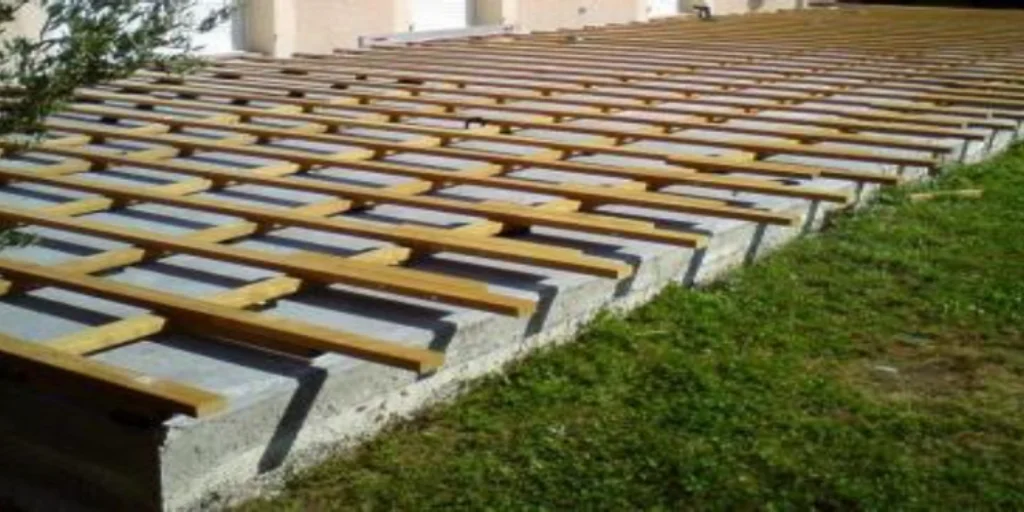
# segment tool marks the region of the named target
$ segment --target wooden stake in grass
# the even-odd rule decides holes
[[[924,193],[917,193],[909,195],[911,202],[921,202],[944,198],[963,198],[978,199],[983,196],[983,189],[961,189],[963,190],[940,191]]]

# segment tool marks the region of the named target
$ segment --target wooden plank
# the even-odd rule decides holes
[[[119,320],[100,326],[83,329],[72,334],[45,341],[46,345],[65,353],[79,355],[86,355],[117,347],[156,335],[163,331],[167,324],[167,319],[157,315],[140,315]]]
[[[529,69],[542,76],[550,71],[543,66],[560,65],[559,70],[571,66],[573,76],[593,76],[613,80],[618,83],[634,81],[656,81],[660,83],[690,84],[685,76],[697,76],[703,84],[728,86],[735,85],[737,79],[754,79],[756,84],[739,84],[753,86],[763,90],[806,91],[800,84],[828,85],[847,89],[850,81],[831,79],[837,70],[848,71],[852,67],[847,65],[825,66],[824,73],[820,71],[803,75],[814,80],[806,80],[792,74],[772,80],[764,80],[764,73],[756,74],[744,73],[743,65],[729,66],[729,73],[721,72],[722,60],[705,63],[686,62],[687,70],[681,70],[664,61],[647,63],[630,59],[621,54],[615,58],[598,58],[569,51],[565,47],[549,48],[543,51],[508,53],[506,48],[455,43],[436,48],[382,48],[351,58],[359,62],[370,60],[390,62],[441,63],[447,66],[462,65],[472,59],[486,59],[491,67],[516,70]],[[879,85],[901,94],[916,93],[936,93],[936,87],[916,84],[893,83],[890,74],[878,73],[858,85],[868,86]],[[990,90],[961,87],[956,93],[1007,99],[1023,99],[1024,95],[1015,90]],[[865,79],[863,74],[839,73],[846,78]],[[860,69],[856,64],[863,65],[864,60],[847,60],[855,64],[852,69]],[[715,77],[730,79],[729,82],[714,79]],[[863,90],[856,94],[866,94]]]
[[[771,182],[737,181],[730,178],[693,178],[689,173],[679,173],[669,169],[643,168],[634,167],[624,168],[574,162],[537,160],[527,157],[496,156],[488,152],[448,148],[430,148],[422,153],[448,157],[531,167],[536,167],[580,173],[640,180],[662,186],[670,184],[687,184],[705,187],[742,190],[766,194],[841,202],[846,199],[806,187],[780,187]],[[504,188],[521,189],[559,195],[576,193],[558,185],[539,185],[535,182],[482,177],[476,172],[445,173],[384,163],[356,162],[347,164],[355,168],[421,178],[436,183],[461,183]],[[738,212],[731,208],[722,208],[718,211],[696,210],[694,205],[677,201],[674,206],[665,202],[644,204],[646,200],[658,201],[643,195],[633,195],[628,200],[641,206],[677,209],[688,212],[753,220],[748,212]],[[744,171],[775,176],[807,178],[817,176],[818,172],[804,166],[768,164],[744,164]],[[687,158],[688,165],[698,169],[710,169],[719,171],[724,167],[737,168],[737,162],[711,157]],[[204,147],[199,143],[163,137],[133,136],[143,140],[171,144],[186,148]],[[330,142],[342,141],[355,144],[367,142],[335,135],[309,135],[308,140]],[[108,129],[61,123],[62,128],[101,135],[109,133]],[[240,127],[238,129],[262,134],[267,137],[274,135],[275,131],[257,127]],[[317,156],[297,155],[307,165],[318,164],[327,165],[331,162],[317,160]],[[862,177],[865,181],[887,182],[885,175],[873,176],[864,172]],[[833,173],[834,177],[854,178],[853,174]],[[608,199],[613,202],[623,198],[612,195]],[[594,187],[596,193],[607,192],[601,187]]]
[[[699,96],[676,96],[638,97],[632,93],[590,89],[578,90],[569,88],[558,92],[566,93],[556,99],[559,103],[584,105],[593,103],[592,97],[606,98],[617,108],[623,108],[623,100],[629,101],[641,108],[650,107],[653,102],[669,101],[732,108],[787,110],[813,113],[836,114],[832,108],[810,107],[798,102],[789,104],[760,102],[738,97],[725,100],[703,98]],[[965,122],[972,126],[996,128],[1008,122],[990,119],[987,112],[971,111],[958,111],[961,116],[970,116],[962,122],[945,118],[890,112],[846,110],[841,113],[847,117],[887,122],[914,123],[933,126],[961,128]],[[521,89],[535,93],[542,91],[547,95],[554,91],[551,87],[515,82],[446,78],[442,76],[431,76],[431,82],[451,82],[462,85],[476,85],[505,90],[510,89]],[[270,67],[259,68],[233,68],[212,72],[214,77],[225,78],[258,77],[297,77],[282,72],[279,68]],[[355,77],[363,76],[343,73],[311,72],[301,76],[302,81],[332,84],[343,84]],[[585,91],[588,100],[579,100],[564,98],[569,94],[578,94]],[[390,77],[398,81],[415,75],[410,74]],[[472,95],[476,94],[471,90],[462,87],[460,93]],[[498,97],[508,97],[507,93],[491,93],[487,95]],[[376,82],[356,81],[372,84]],[[534,101],[545,101],[542,97]]]
[[[223,397],[194,387],[172,381],[139,374],[122,368],[60,352],[35,343],[20,340],[0,334],[0,365],[4,378],[58,394],[85,400],[101,400],[107,405],[161,417],[177,414],[183,414],[195,417],[209,416],[225,408],[226,403]],[[0,268],[6,269],[7,263],[0,260]]]
[[[488,218],[511,226],[541,226],[632,238],[688,247],[703,247],[707,242],[706,237],[698,234],[657,229],[652,223],[591,214],[567,214],[555,215],[545,212],[532,212],[528,209],[514,210],[497,209],[462,201],[455,201],[437,197],[411,196],[368,187],[308,180],[299,181],[260,175],[212,165],[165,161],[155,162],[135,160],[130,157],[92,153],[76,149],[55,147],[40,149],[46,153],[87,159],[95,164],[141,166],[154,169],[193,175],[226,182],[248,183],[291,190],[305,191],[345,197],[354,200],[378,203],[389,203]]]
[[[126,248],[107,251],[90,256],[78,258],[55,266],[62,271],[79,274],[91,274],[131,265],[141,262],[146,257],[146,251],[138,248]]]
[[[570,100],[572,105],[578,105],[580,109],[569,111],[553,108],[525,107],[509,104],[508,100],[517,99],[542,104],[565,105],[565,99],[511,93],[506,90],[498,92],[482,90],[459,90],[459,96],[474,96],[501,99],[501,111],[540,114],[621,123],[625,122],[683,129],[707,127],[708,121],[693,121],[606,113],[601,111],[609,108],[664,114],[677,114],[681,117],[702,117],[720,119],[744,119],[800,126],[824,126],[854,131],[861,130],[913,135],[941,136],[972,139],[984,138],[984,134],[963,130],[955,130],[914,125],[892,126],[865,123],[846,119],[807,119],[715,110],[698,111],[661,106],[631,105],[593,100]],[[389,94],[358,92],[340,89],[341,85],[392,90],[408,90],[418,93],[405,101],[421,104],[443,105],[448,108],[475,108],[475,103],[444,97],[426,97],[425,93],[441,93],[443,89],[426,86],[414,86],[398,83],[381,83],[361,84],[357,81],[332,80],[333,86],[320,86],[308,83],[269,78],[258,75],[244,81],[193,76],[175,81],[177,85],[204,85],[224,88],[230,86],[286,88],[290,91],[303,93],[318,92],[349,95],[371,101],[386,101]],[[715,128],[721,131],[839,142],[940,152],[945,150],[944,146],[898,138],[870,136],[838,132],[825,133],[794,129],[720,125]],[[489,123],[507,127],[530,128],[579,132],[611,137],[618,136],[615,130],[532,122],[518,119],[490,119]],[[412,113],[407,110],[368,103],[347,108],[393,115],[402,115],[464,121],[473,117],[456,113]],[[638,131],[635,138],[659,140],[652,133]],[[165,84],[168,78],[156,74],[143,74]]]
[[[606,187],[571,184],[543,183],[535,181],[492,177],[432,170],[379,162],[350,162],[347,167],[413,177],[439,184],[451,183],[517,190],[543,194],[561,195],[598,204],[624,204],[783,225],[791,225],[791,217],[746,208],[717,204],[711,205],[691,199],[644,192],[619,192]],[[650,182],[655,176],[659,183],[687,183],[686,177],[670,171],[645,171],[636,168],[622,169],[586,164],[551,162],[544,160],[498,157],[480,152],[448,149],[445,155],[455,157],[474,157],[508,163],[513,162],[527,166],[562,170],[591,171],[590,174],[604,174],[619,177],[642,178]],[[307,166],[320,165],[329,166],[333,162],[315,155],[289,151],[291,159]],[[199,149],[207,147],[203,143],[170,138],[132,135],[142,140],[152,140],[177,146]],[[757,187],[763,193],[800,194],[803,189],[778,187],[768,183]],[[62,129],[98,134],[109,133],[111,129],[84,127],[72,124],[60,123]],[[846,197],[836,198],[830,193],[814,191],[817,197],[844,203]],[[260,154],[260,148],[253,148],[241,154]],[[278,150],[275,155],[284,156],[285,152]],[[749,187],[755,186],[752,180]]]
[[[507,86],[510,80],[538,80],[537,74],[493,71],[456,72],[439,66],[405,64],[400,71],[385,65],[361,64],[326,66],[322,64],[315,67],[291,63],[275,63],[267,64],[258,60],[249,59],[216,64],[217,67],[229,70],[238,69],[242,71],[276,69],[283,73],[315,73],[321,76],[354,76],[380,78],[425,80],[449,83],[499,87]],[[750,99],[768,100],[780,103],[790,102],[814,101],[838,105],[865,106],[922,113],[954,115],[959,114],[972,114],[984,117],[988,112],[976,108],[943,106],[932,104],[895,104],[867,98],[857,98],[855,92],[848,98],[816,97],[798,94],[740,92],[735,94]],[[573,94],[592,94],[653,102],[670,102],[683,100],[690,95],[707,94],[707,90],[697,88],[687,89],[676,88],[671,89],[631,85],[621,85],[625,88],[653,91],[649,92],[598,90],[586,86],[587,82],[560,77],[557,84],[546,84],[537,87],[548,93]],[[1014,106],[1012,101],[1005,106]]]
[[[180,328],[200,330],[203,334],[226,338],[239,342],[271,347],[285,346],[334,352],[424,373],[435,371],[443,363],[443,355],[433,351],[385,342],[359,335],[316,326],[284,318],[238,310],[197,299],[191,299],[154,290],[7,260],[0,259],[0,274],[9,279],[64,288],[88,294],[93,294],[153,310],[173,321]]]
[[[822,148],[813,146],[796,146],[752,139],[717,138],[686,135],[686,133],[672,135],[671,140],[679,144],[695,144],[755,151],[759,153],[777,153],[806,155],[840,159],[930,167],[935,167],[937,163],[934,158],[890,155],[847,149]],[[503,143],[540,146],[565,151],[582,151],[648,158],[663,158],[672,154],[666,152],[644,151],[613,147],[582,144],[574,144],[506,135],[470,134],[461,131],[422,127],[390,125],[390,129],[443,137],[493,141]],[[165,85],[147,86],[133,84],[131,87],[142,90],[165,90],[172,91],[205,89]],[[374,127],[373,123],[346,120],[344,124],[352,126]],[[671,101],[679,98],[661,98],[661,101]],[[376,124],[376,128],[389,125]],[[713,129],[705,125],[704,128]]]
[[[586,255],[580,251],[521,241],[500,239],[482,241],[472,237],[466,237],[447,229],[405,226],[383,226],[337,218],[318,219],[302,207],[285,210],[270,209],[202,198],[175,197],[153,192],[151,188],[124,187],[70,178],[51,178],[0,170],[0,177],[81,190],[102,194],[122,200],[146,201],[189,209],[207,211],[249,219],[259,224],[301,227],[325,232],[346,234],[388,241],[409,246],[419,251],[428,252],[449,251],[545,266],[618,279],[628,277],[632,271],[631,267],[621,262]],[[500,232],[500,224],[491,223],[490,234]]]
[[[393,247],[381,247],[350,256],[348,258],[356,261],[369,262],[385,265],[397,265],[407,261],[412,257],[412,250],[405,247],[391,246]]]
[[[317,217],[331,216],[342,213],[352,208],[352,201],[337,199],[330,199],[290,209],[290,213],[295,214],[307,215]]]
[[[791,165],[780,166],[758,162],[750,162],[745,164],[742,172],[774,176],[797,177],[798,173],[802,177],[811,177],[817,174],[815,168],[805,167],[798,171],[799,166]],[[884,184],[889,179],[880,174],[876,175],[865,173],[857,173],[847,178],[868,181],[878,180]],[[327,116],[310,116],[306,117],[313,117],[325,123],[342,123]],[[727,159],[721,159],[719,163],[735,169],[738,163]],[[704,164],[691,163],[686,164],[698,169],[704,169]],[[71,109],[80,109],[87,111],[97,107],[73,107]],[[702,161],[706,163],[714,163],[717,159],[711,158]],[[172,123],[177,122],[164,117],[164,122]],[[556,165],[565,165],[563,161]],[[247,130],[253,128],[239,127]],[[180,121],[185,124],[190,121]],[[691,162],[697,161],[691,158]]]
[[[439,68],[461,70],[473,70],[475,66],[464,57],[488,59],[488,69],[507,70],[532,73],[535,79],[551,75],[555,77],[569,75],[590,87],[604,86],[615,87],[625,86],[641,90],[694,92],[689,87],[693,82],[684,78],[674,78],[670,73],[652,77],[648,71],[634,71],[635,65],[631,68],[604,65],[600,68],[583,67],[578,59],[560,59],[557,54],[552,53],[545,56],[546,60],[539,59],[526,64],[508,63],[487,54],[449,52],[449,47],[442,52],[421,57],[410,52],[392,52],[375,59],[367,58],[373,54],[363,54],[355,58],[328,60],[327,63],[386,63],[393,68],[397,64],[430,65],[432,69]],[[825,98],[838,94],[869,98],[902,98],[915,101],[942,102],[977,106],[1010,107],[1020,106],[1020,100],[1024,100],[1024,95],[1008,92],[997,92],[962,89],[954,95],[937,94],[934,90],[904,90],[896,87],[884,93],[836,86],[833,82],[833,89],[817,89],[813,91]],[[739,90],[742,95],[744,88],[755,88],[759,91],[776,91],[805,94],[809,92],[807,85],[826,85],[823,81],[803,82],[798,78],[791,77],[782,82],[762,80],[755,84],[737,82],[738,75],[723,80],[705,72],[699,76],[701,85],[718,86],[730,91]],[[561,67],[557,69],[545,68],[541,66],[561,64],[573,68],[570,73]],[[301,59],[289,59],[290,63],[309,62]],[[877,83],[864,86],[887,87]],[[645,85],[655,81],[658,85]]]
[[[212,181],[199,178],[195,178],[162,185],[148,187],[149,191],[170,195],[178,195],[183,196],[205,191],[210,189],[214,184]]]
[[[138,315],[95,327],[81,330],[71,334],[45,341],[45,345],[59,351],[79,355],[90,354],[124,345],[160,333],[167,326],[167,320],[157,315]],[[261,304],[297,292],[301,284],[301,280],[285,277],[273,277],[236,289],[225,291],[204,299],[212,303],[239,309]]]
[[[295,262],[290,256],[220,245],[203,241],[174,238],[137,229],[133,229],[89,221],[51,216],[21,209],[0,206],[0,219],[14,222],[32,224],[87,234],[127,242],[152,250],[182,253],[276,270],[316,283],[329,284],[342,283],[365,288],[438,301],[507,315],[523,317],[532,313],[535,306],[532,301],[514,298],[489,292],[484,284],[466,279],[445,277],[410,269],[389,267],[336,258],[330,263]]]
[[[39,210],[52,215],[61,216],[74,216],[97,212],[109,209],[113,206],[113,202],[109,198],[95,197],[90,198],[85,198],[45,207]]]
[[[123,248],[110,250],[79,258],[47,267],[79,274],[92,274],[109,271],[143,262],[147,257],[152,258],[160,256],[156,251],[148,251],[137,248]],[[183,237],[187,239],[198,240],[214,243],[222,242],[250,234],[255,231],[256,225],[252,223],[235,223],[228,225],[199,230]],[[15,292],[23,293],[32,290],[32,286],[19,286],[4,280],[0,279],[0,296]],[[56,184],[52,181],[46,181],[46,177],[36,183]]]

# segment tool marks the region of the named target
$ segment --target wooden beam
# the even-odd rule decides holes
[[[448,251],[556,268],[618,279],[628,277],[632,271],[631,267],[621,262],[586,255],[578,250],[559,248],[528,242],[504,239],[481,240],[478,236],[466,236],[452,230],[419,226],[384,226],[338,218],[325,219],[319,215],[324,210],[308,210],[302,207],[287,210],[264,208],[210,199],[171,196],[152,192],[152,188],[126,187],[67,177],[53,178],[0,170],[0,178],[30,182],[100,194],[123,201],[145,201],[245,218],[262,225],[275,225],[299,227],[332,233],[340,233],[399,243],[425,253]]]
[[[226,404],[224,397],[188,385],[144,375],[125,369],[61,352],[36,343],[16,339],[6,335],[0,335],[0,377],[22,383],[60,395],[65,395],[76,399],[97,400],[107,406],[155,416],[159,418],[176,414],[183,414],[195,417],[209,416],[223,410]],[[0,268],[6,268],[7,263],[0,259]]]
[[[495,208],[463,201],[456,201],[437,197],[413,196],[367,187],[310,180],[292,180],[267,176],[211,165],[168,161],[154,162],[138,160],[128,157],[96,154],[78,149],[54,147],[40,148],[42,152],[85,159],[99,165],[119,165],[140,166],[228,182],[246,183],[292,190],[298,190],[345,197],[356,200],[377,203],[389,203],[488,218],[511,226],[541,226],[632,238],[688,247],[703,247],[707,242],[706,237],[698,234],[658,229],[652,223],[591,214],[553,214],[548,212],[534,211],[526,207],[513,209],[505,208]]]
[[[508,189],[567,197],[598,204],[625,204],[774,224],[791,225],[793,221],[789,217],[751,209],[663,194],[658,194],[641,191],[615,191],[606,187],[577,184],[561,184],[431,170],[387,163],[369,162],[350,162],[348,167],[419,178],[441,186],[449,183]],[[631,168],[619,169],[593,165],[572,163],[564,164],[540,160],[515,158],[515,163],[526,162],[529,166],[562,170],[592,170],[591,174],[643,178],[653,182],[652,175],[659,177],[658,184],[687,183],[686,177],[670,171],[647,171]],[[806,190],[769,184],[759,185],[749,179],[747,187],[763,193],[779,193],[785,195],[798,195]],[[210,148],[205,144],[197,141],[138,135],[139,139],[158,141],[177,147],[196,149]],[[311,154],[289,151],[290,159],[308,166],[319,165],[331,165],[331,161]],[[508,163],[504,158],[471,151],[450,150],[446,155],[453,157],[463,157],[471,153],[481,159]],[[112,133],[110,129],[86,127],[75,124],[59,123],[60,128],[94,134]],[[829,192],[812,190],[807,193],[819,200],[846,202],[848,197]],[[260,154],[262,148],[252,148],[239,154]],[[276,150],[274,155],[284,156],[284,151]],[[229,153],[233,149],[223,149]]]
[[[163,331],[167,323],[165,318],[155,315],[138,315],[95,327],[78,331],[68,335],[46,341],[45,345],[59,351],[79,355],[84,355],[106,350],[158,334]],[[204,299],[212,303],[228,307],[241,309],[264,303],[297,292],[301,285],[301,280],[285,277],[274,277],[235,289],[226,291]]]
[[[445,277],[421,271],[377,265],[337,258],[317,264],[293,261],[289,256],[220,245],[202,240],[171,238],[150,232],[91,221],[51,216],[17,208],[0,207],[0,219],[12,222],[32,224],[87,234],[130,243],[152,250],[182,253],[276,270],[313,282],[329,285],[339,283],[420,298],[426,298],[466,307],[475,308],[511,316],[527,316],[534,311],[534,302],[491,293],[482,283],[465,279]]]
[[[238,310],[197,299],[191,299],[155,290],[8,260],[0,259],[0,274],[9,279],[41,285],[54,286],[151,309],[168,318],[181,328],[194,329],[206,335],[266,347],[295,347],[339,353],[424,373],[431,373],[442,365],[443,355],[429,350],[405,346],[283,318]]]

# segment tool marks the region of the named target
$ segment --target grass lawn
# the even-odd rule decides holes
[[[807,238],[703,291],[672,288],[629,316],[600,318],[576,343],[542,353],[481,384],[457,402],[400,425],[360,449],[296,476],[279,497],[242,506],[242,511],[423,509],[497,510],[862,509],[891,510],[1024,509],[1024,145],[983,165],[958,169],[926,188],[984,188],[983,199],[944,199],[911,204],[905,190],[889,191],[869,210],[841,216],[826,233]]]

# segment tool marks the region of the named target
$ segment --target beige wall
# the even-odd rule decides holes
[[[251,0],[244,6],[246,45],[247,50],[275,56],[289,55],[295,51],[296,45],[296,17],[297,13],[293,0]]]
[[[739,14],[755,12],[771,12],[786,9],[793,9],[804,4],[803,0],[705,0],[707,5],[711,7],[713,13],[722,15],[731,14]]]
[[[33,36],[37,36],[40,29],[44,21],[43,11],[34,2],[22,7],[14,21],[10,26],[5,27],[4,33],[4,37]]]
[[[325,53],[337,48],[349,48],[357,46],[360,37],[409,31],[411,0],[247,0],[260,4],[276,4],[276,10],[259,7],[252,12],[259,12],[257,19],[250,19],[250,50],[286,56],[292,52]],[[523,30],[550,30],[646,20],[647,14],[647,0],[474,0],[475,23],[481,25],[514,25]],[[793,8],[803,0],[704,0],[716,14],[732,14]],[[275,22],[267,22],[265,16],[274,16]]]
[[[407,31],[410,23],[409,2],[416,0],[284,0],[294,2],[296,32],[293,51],[313,53],[328,52],[336,48],[357,46],[359,36],[374,35]],[[481,25],[516,25],[526,30],[546,30],[642,20],[646,12],[646,0],[476,0],[474,7],[476,16],[475,23]],[[271,45],[254,40],[251,44],[253,51],[266,51]],[[252,39],[266,40],[265,30],[251,31],[260,34]],[[253,2],[269,2],[282,0],[249,0]],[[253,23],[267,24],[254,19]]]
[[[247,50],[285,57],[295,52],[327,53],[336,48],[356,47],[360,37],[405,32],[410,28],[410,0],[245,0],[246,40]],[[638,21],[646,19],[647,0],[475,0],[476,25],[515,25],[523,30],[546,30]],[[804,4],[805,0],[702,0],[712,7],[713,12],[720,15],[791,9]],[[9,33],[35,33],[40,23],[38,10],[26,8]]]
[[[577,28],[582,26],[637,21],[646,18],[646,0],[518,0],[517,17],[516,24],[526,30],[551,30],[559,28]]]
[[[506,25],[513,24],[518,16],[518,0],[476,0],[475,5],[475,24],[482,25]]]
[[[403,0],[287,0],[294,2],[296,26],[295,51],[321,53],[329,52],[336,48],[357,46],[359,36],[384,34],[408,30],[409,16],[407,5]]]

